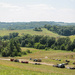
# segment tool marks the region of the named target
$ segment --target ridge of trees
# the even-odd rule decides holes
[[[43,49],[48,50],[46,49],[51,48],[55,50],[61,50],[70,51],[74,51],[75,53],[75,38],[72,43],[72,41],[71,41],[69,37],[64,37],[56,39],[57,38],[47,36],[35,35],[31,36],[33,35],[28,34],[21,36],[16,35],[18,36],[14,37],[13,37],[9,39],[9,40],[8,42],[6,38],[4,41],[0,41],[0,54],[3,54],[1,55],[5,57],[9,56],[13,57],[14,56],[21,56],[22,54],[26,54],[26,52],[22,53],[24,52],[21,52],[21,48],[19,47],[30,47],[38,49]]]
[[[1,39],[6,40],[10,40],[12,38],[18,37],[18,34],[20,33],[14,32],[13,33],[9,33],[9,35],[1,36],[0,35],[0,40],[3,40]]]
[[[19,42],[21,45],[21,47],[31,47],[39,49],[44,49],[51,48],[56,50],[60,50],[71,51],[75,51],[75,40],[72,42],[69,37],[62,38],[58,38],[56,41],[56,38],[47,36],[42,36],[36,35],[32,36],[28,34],[26,35],[25,35],[21,37],[16,37],[16,38]]]
[[[62,26],[52,25],[54,26],[50,25],[44,25],[44,29],[45,28],[55,33],[59,33],[57,34],[65,36],[75,35],[75,26]]]
[[[7,41],[5,42],[0,41],[0,54],[4,57],[12,56],[11,57],[17,56],[21,56],[21,50],[20,45],[18,41],[14,39],[11,39],[8,43]]]
[[[53,25],[64,26],[62,25],[66,26],[71,25],[75,25],[75,23],[67,23],[61,22],[47,21],[42,21],[38,22],[34,21],[36,22],[0,22],[0,30],[5,30],[3,29],[10,30],[16,30],[29,29],[34,29],[36,27],[42,27],[46,24],[49,25]]]

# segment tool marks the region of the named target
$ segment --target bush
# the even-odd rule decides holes
[[[29,53],[33,53],[31,51],[27,49],[26,52]]]
[[[39,49],[45,49],[45,45],[39,43],[35,43],[34,48]]]

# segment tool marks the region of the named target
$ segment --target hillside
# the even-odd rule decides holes
[[[19,75],[30,75],[28,74],[33,75],[74,75],[75,74],[75,70],[72,70],[65,68],[64,69],[60,68],[53,67],[53,65],[48,65],[50,64],[65,63],[66,58],[67,60],[71,60],[70,61],[69,65],[66,65],[66,67],[71,67],[75,65],[71,64],[74,62],[75,57],[75,53],[74,52],[70,52],[58,50],[54,51],[56,50],[49,49],[48,51],[42,50],[37,49],[29,48],[22,47],[21,49],[24,51],[26,51],[28,49],[33,52],[30,54],[25,55],[21,57],[14,57],[14,59],[19,59],[21,61],[28,61],[29,63],[28,64],[15,62],[8,61],[7,59],[12,59],[11,58],[11,57],[4,58],[6,57],[0,59],[6,59],[6,60],[0,60],[0,66],[1,70],[0,71],[0,75],[16,75],[14,74]],[[32,63],[39,63],[37,62],[33,62],[33,60],[28,60],[31,58],[33,59],[38,58],[36,59],[41,58],[42,62],[38,62],[40,63],[44,63],[40,65],[35,65]],[[57,59],[61,59],[61,61],[55,60]],[[70,56],[73,55],[73,58]],[[45,58],[46,57],[48,58]]]
[[[42,35],[47,36],[45,35],[49,36],[54,37],[59,37],[61,36],[55,33],[51,32],[48,30],[44,28],[43,27],[41,32],[37,31],[33,31],[33,29],[21,30],[0,30],[0,36],[9,35],[9,33],[18,32],[19,33],[19,37],[20,36],[24,34],[39,35]]]
[[[24,34],[30,34],[30,35],[43,35],[46,36],[46,35],[51,37],[55,37],[55,38],[64,37],[64,36],[58,35],[59,34],[54,33],[44,28],[42,28],[42,32],[39,32],[39,31],[33,31],[33,29],[26,29],[26,30],[0,30],[0,36],[5,36],[5,35],[9,35],[9,33],[18,32],[19,33],[19,36],[25,35]],[[75,35],[67,36],[70,37],[71,41],[73,41],[75,39]],[[66,36],[65,37],[66,37]]]

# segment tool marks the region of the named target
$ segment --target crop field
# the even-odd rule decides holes
[[[30,50],[32,53],[25,55],[24,55],[21,57],[14,57],[14,59],[17,59],[26,60],[30,62],[32,62],[34,61],[29,59],[32,58],[33,59],[37,58],[38,59],[39,58],[43,61],[39,63],[44,63],[46,64],[36,65],[31,64],[33,63],[24,64],[26,63],[13,62],[5,60],[0,60],[0,75],[75,75],[75,70],[66,69],[66,68],[63,69],[54,67],[51,65],[45,65],[48,64],[56,64],[65,63],[65,60],[69,60],[70,61],[69,65],[66,65],[66,67],[71,67],[75,66],[75,65],[71,64],[74,62],[75,62],[75,53],[74,52],[70,52],[58,50],[54,50],[50,49],[46,51],[47,50],[41,50],[32,48],[28,48],[22,47],[22,49],[21,47],[22,51]],[[12,57],[6,57],[8,58],[3,57],[2,58],[9,59]],[[55,60],[57,59],[61,59],[61,61]]]

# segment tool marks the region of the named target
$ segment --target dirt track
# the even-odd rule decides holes
[[[53,66],[55,64],[50,64],[43,62],[35,62],[25,59],[27,60],[23,59],[19,59],[20,63],[22,61],[27,61],[32,64],[37,63],[39,63],[43,65],[48,65]],[[0,58],[0,60],[6,60],[10,61],[10,59]]]

